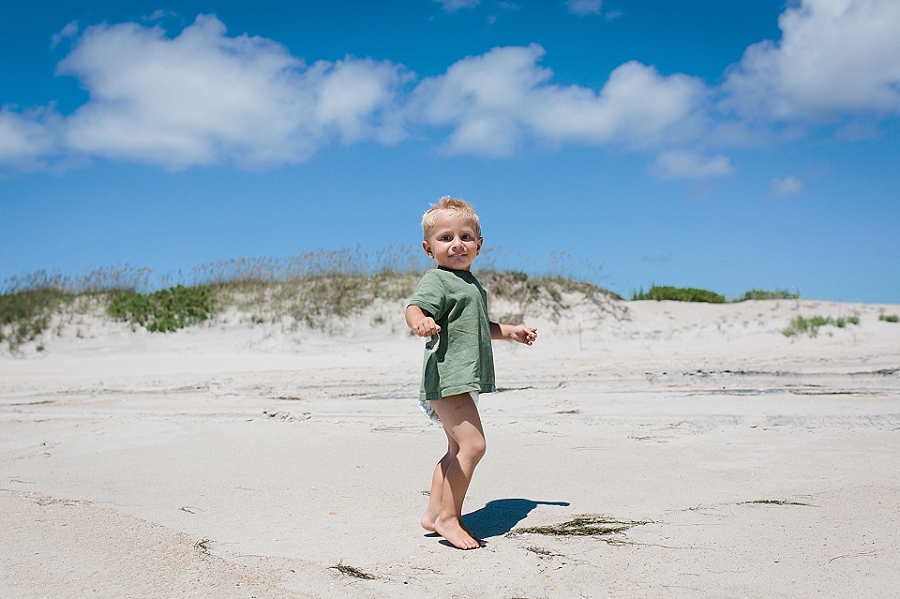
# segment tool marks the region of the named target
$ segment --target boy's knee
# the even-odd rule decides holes
[[[471,443],[467,444],[466,450],[469,455],[474,459],[479,460],[485,455],[486,451],[486,441],[482,438],[478,440],[473,440]]]

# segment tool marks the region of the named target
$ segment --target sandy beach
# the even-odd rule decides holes
[[[465,507],[467,524],[489,544],[476,551],[456,551],[419,527],[432,467],[443,451],[444,435],[416,407],[422,344],[402,324],[402,303],[374,306],[330,333],[243,322],[235,313],[174,333],[150,333],[89,314],[57,324],[46,336],[0,357],[0,597],[420,598],[717,597],[897,597],[900,571],[900,325],[878,320],[879,313],[900,314],[900,306],[775,300],[716,305],[645,301],[587,305],[573,297],[562,314],[525,313],[541,334],[534,348],[494,342],[499,392],[481,398],[489,452],[477,470]],[[782,335],[793,316],[859,314],[859,325],[823,326],[816,337]],[[616,532],[567,536],[553,527],[583,514]]]

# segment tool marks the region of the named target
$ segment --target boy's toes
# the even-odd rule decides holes
[[[475,539],[464,530],[458,522],[443,522],[439,520],[435,522],[435,531],[445,538],[452,545],[457,548],[466,550],[471,549],[476,549],[483,546],[480,541]]]

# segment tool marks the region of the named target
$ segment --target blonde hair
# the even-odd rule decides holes
[[[481,238],[481,228],[479,218],[473,207],[468,202],[448,196],[442,196],[440,200],[424,213],[422,220],[422,226],[424,238],[427,241],[433,230],[438,213],[443,212],[454,212],[463,218],[471,221],[474,225],[476,237]]]

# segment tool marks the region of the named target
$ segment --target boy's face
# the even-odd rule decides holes
[[[439,266],[455,270],[470,270],[471,264],[479,253],[484,239],[476,237],[475,227],[471,220],[465,218],[453,211],[442,211],[437,214],[431,235],[423,243],[423,247],[427,255],[436,261]]]

